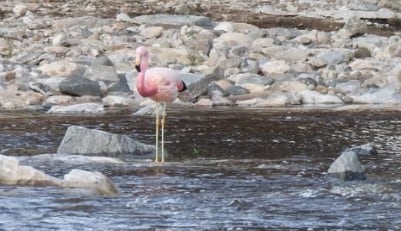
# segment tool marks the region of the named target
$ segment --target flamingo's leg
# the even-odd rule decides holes
[[[166,113],[166,102],[164,102],[163,107],[162,117],[161,122],[161,140],[162,138],[161,142],[162,156],[161,162],[164,162],[164,129]]]
[[[155,162],[158,162],[158,147],[159,143],[158,145],[159,133],[159,109],[158,111],[159,106],[159,102],[156,102],[156,107],[155,111],[156,115],[156,132],[155,137],[156,135],[155,139],[156,139],[155,145],[156,151],[155,158]]]

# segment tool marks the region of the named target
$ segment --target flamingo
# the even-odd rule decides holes
[[[166,113],[166,103],[174,101],[178,95],[179,92],[183,92],[187,89],[186,85],[177,72],[171,69],[162,67],[156,67],[148,69],[149,57],[148,50],[143,46],[136,48],[135,67],[138,72],[136,83],[138,93],[142,96],[151,98],[156,104],[156,153],[155,162],[158,162],[159,125],[161,125],[161,162],[164,162],[164,129]],[[159,114],[158,109],[161,103],[163,104],[162,113],[162,117],[159,121]]]

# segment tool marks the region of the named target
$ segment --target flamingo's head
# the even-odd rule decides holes
[[[147,49],[143,46],[139,46],[136,50],[135,63],[135,67],[138,72],[141,72],[141,65],[142,61],[147,59],[148,57],[148,53]]]

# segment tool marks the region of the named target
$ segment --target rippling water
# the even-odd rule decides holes
[[[79,168],[100,171],[112,179],[119,190],[118,197],[96,197],[76,189],[64,189],[53,187],[0,186],[0,229],[11,230],[152,230],[157,229],[180,230],[222,230],[301,229],[401,229],[401,180],[400,176],[401,122],[398,112],[383,112],[365,111],[356,113],[270,110],[220,109],[200,110],[179,108],[168,111],[166,147],[169,153],[169,162],[165,164],[155,164],[148,161],[135,160],[127,156],[121,157],[128,163],[121,165],[80,165]],[[102,116],[62,116],[33,113],[10,113],[0,114],[0,145],[2,154],[18,156],[55,152],[68,126],[77,125],[128,135],[142,142],[153,144],[154,120],[149,117],[133,117],[130,112],[112,113]],[[328,167],[344,148],[371,142],[378,148],[379,155],[375,157],[365,156],[360,159],[368,174],[368,181],[344,182],[330,178],[326,174]],[[58,178],[76,166],[58,165],[42,163],[36,167]]]

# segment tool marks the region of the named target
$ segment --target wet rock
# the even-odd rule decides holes
[[[59,154],[37,154],[39,155],[27,156],[22,156],[18,158],[22,164],[33,166],[42,166],[46,164],[49,165],[56,165],[61,163],[66,165],[73,166],[79,166],[84,164],[88,165],[89,164],[112,164],[110,165],[119,164],[124,164],[125,162],[120,159],[116,158],[109,157],[103,156],[87,156],[81,155]]]
[[[116,188],[110,179],[106,177],[106,176],[99,172],[93,172],[82,170],[76,169],[72,169],[68,174],[64,175],[64,179],[63,184],[64,187],[83,188],[88,188],[95,191],[99,194],[103,196],[112,196],[118,193]]]
[[[59,84],[59,89],[62,93],[74,96],[81,96],[85,95],[96,96],[101,96],[103,93],[98,83],[98,82],[90,80],[86,78],[78,77],[72,77],[62,80]]]
[[[343,180],[365,180],[366,178],[365,173],[365,169],[364,168],[359,161],[358,156],[354,151],[344,151],[330,166],[328,173],[331,175]]]
[[[378,154],[377,151],[376,147],[373,144],[369,143],[367,144],[366,144],[350,148],[349,148],[344,151],[350,151],[355,153],[359,156],[365,156],[369,155],[372,156],[376,156]]]
[[[78,113],[85,114],[101,114],[106,113],[102,104],[94,103],[81,103],[79,104],[75,104],[66,106],[56,105],[51,107],[47,112],[48,113],[54,113],[67,114],[71,113],[74,114]]]
[[[155,150],[154,146],[142,144],[134,140],[127,136],[118,134],[114,134],[103,131],[77,126],[70,126],[67,130],[65,135],[57,151],[58,154],[72,154],[95,155],[125,155],[125,157],[129,156],[130,158],[137,157],[143,157],[147,158],[153,155]]]
[[[30,166],[22,165],[16,157],[12,157],[0,155],[0,184],[30,186],[57,186],[62,187],[83,188],[92,190],[97,195],[107,196],[116,195],[117,191],[111,180],[99,172],[92,172],[75,169],[64,176],[64,180],[53,177],[45,173]]]
[[[20,165],[18,158],[0,155],[0,184],[21,185],[30,185],[34,186],[47,185],[59,186],[63,183],[59,179],[50,176],[30,166]]]

